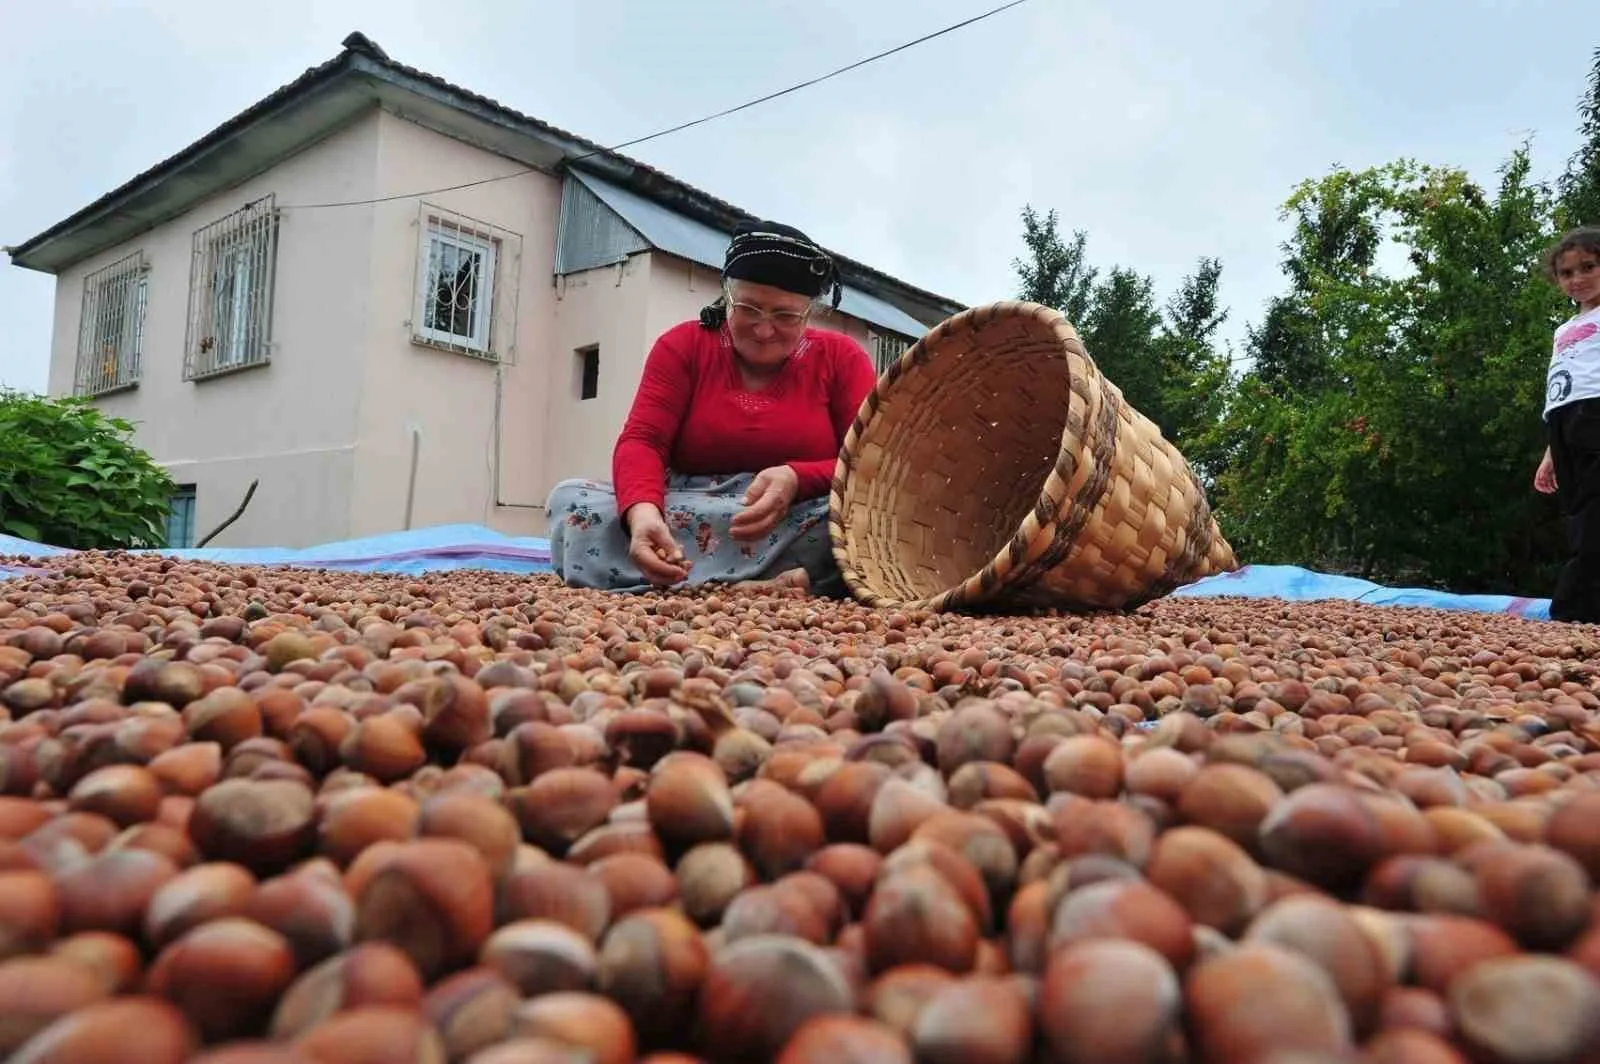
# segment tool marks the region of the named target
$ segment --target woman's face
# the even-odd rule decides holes
[[[752,282],[736,281],[730,287],[727,319],[735,348],[742,357],[757,366],[773,366],[779,364],[790,354],[803,336],[812,305],[811,298],[777,288]]]

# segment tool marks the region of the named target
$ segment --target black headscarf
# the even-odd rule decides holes
[[[830,255],[798,229],[771,221],[742,222],[736,227],[726,253],[722,276],[724,280],[742,280],[767,285],[814,299],[831,290],[831,306],[836,310],[843,294],[835,263]],[[720,297],[717,301],[701,310],[700,321],[706,328],[718,328],[726,318],[725,298]]]

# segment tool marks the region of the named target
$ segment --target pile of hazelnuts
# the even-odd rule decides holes
[[[190,563],[148,555],[88,553],[35,562],[0,585],[0,1057],[16,1064],[455,1064],[967,1064],[1205,1062],[1496,1064],[1600,1060],[1600,644],[1593,628],[1485,614],[1319,603],[1169,598],[1126,612],[981,617],[879,609],[774,588],[609,595],[564,588],[555,579],[461,570],[427,578]]]

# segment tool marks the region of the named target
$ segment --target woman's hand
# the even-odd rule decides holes
[[[1557,490],[1557,481],[1554,469],[1553,460],[1549,449],[1547,448],[1540,463],[1537,468],[1534,480],[1534,487],[1540,492],[1546,494],[1554,494]]]
[[[786,514],[797,493],[799,485],[798,474],[786,464],[767,468],[757,474],[742,500],[745,506],[730,522],[730,533],[735,540],[752,541],[768,534]]]
[[[678,543],[674,539],[659,508],[650,503],[639,503],[629,509],[626,518],[630,534],[629,556],[650,583],[660,585],[672,585],[687,579],[691,566]]]

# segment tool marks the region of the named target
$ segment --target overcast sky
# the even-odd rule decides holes
[[[753,212],[801,227],[825,245],[967,304],[1014,296],[1023,204],[1059,211],[1065,230],[1085,228],[1095,264],[1124,263],[1154,277],[1163,298],[1200,255],[1221,257],[1229,337],[1237,341],[1280,285],[1278,208],[1295,183],[1339,164],[1360,168],[1405,156],[1464,167],[1486,182],[1521,139],[1533,136],[1536,175],[1554,176],[1577,144],[1577,105],[1596,43],[1593,0],[1234,0],[1228,3],[1031,0],[1023,6],[820,85],[716,122],[629,149],[628,153]],[[739,103],[853,61],[994,6],[999,0],[496,0],[326,2],[287,0],[251,7],[212,0],[0,0],[0,245],[21,243],[338,52],[343,35],[359,28],[395,58],[608,145]],[[46,385],[54,280],[0,261],[0,384],[35,391]]]

